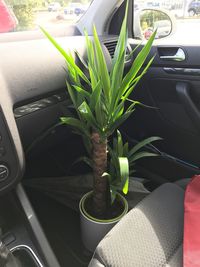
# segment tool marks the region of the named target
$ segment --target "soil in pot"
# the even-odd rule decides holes
[[[118,197],[117,196],[113,204],[109,206],[105,215],[104,216],[104,217],[98,218],[96,219],[105,220],[111,220],[120,216],[124,211],[125,206],[124,205],[123,200]],[[93,204],[92,194],[90,194],[90,196],[89,194],[85,200],[84,205],[84,207],[85,211],[91,216],[95,218],[96,218],[96,214],[94,213]]]

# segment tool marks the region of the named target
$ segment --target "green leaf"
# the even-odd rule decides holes
[[[99,81],[96,85],[96,86],[91,95],[90,100],[90,106],[93,111],[95,108],[95,107],[100,100],[100,98],[102,91],[101,82]]]
[[[77,57],[85,68],[88,70],[88,66],[86,62],[83,58],[76,49],[75,52],[75,53]]]
[[[126,121],[133,112],[134,110],[127,112],[122,115],[118,118],[112,123],[109,125],[108,129],[109,135],[113,133],[124,121]]]
[[[111,78],[112,76],[112,72],[117,61],[119,62],[119,58],[121,58],[122,53],[124,53],[126,48],[128,35],[127,32],[127,21],[128,15],[129,1],[126,1],[126,8],[124,17],[121,28],[117,44],[114,55],[112,62]]]
[[[88,135],[87,131],[84,126],[80,120],[72,117],[61,117],[60,119],[63,124],[66,124],[75,128],[83,134]]]
[[[110,109],[109,113],[111,113],[113,109],[117,104],[118,100],[117,95],[118,97],[118,88],[120,87],[122,80],[124,72],[125,60],[125,52],[126,52],[128,36],[127,25],[128,11],[129,1],[127,1],[126,6],[125,14],[120,33],[116,47],[114,55],[112,62],[111,75],[110,73],[111,81],[111,96],[112,94],[111,101]]]
[[[152,63],[154,59],[154,57],[152,57],[144,69],[141,74],[134,79],[130,84],[130,87],[123,93],[125,93],[122,98],[123,101],[126,101],[131,93],[132,93],[134,89],[137,85],[138,83],[142,78],[145,74]],[[138,104],[140,103],[136,101],[135,103]]]
[[[97,70],[100,76],[103,89],[105,97],[106,103],[107,104],[109,103],[110,93],[110,78],[106,62],[105,58],[99,39],[95,26],[93,28],[94,41],[94,45],[96,56],[96,60]]]
[[[92,40],[91,41],[86,30],[84,30],[84,32],[86,40],[86,45],[88,60],[88,66],[92,89],[96,88],[96,86],[99,80],[99,76],[97,72],[97,67],[95,59],[95,53]]]
[[[149,54],[156,34],[156,30],[151,36],[147,43],[142,49],[137,56],[132,65],[130,69],[124,78],[122,84],[121,88],[123,91],[122,93],[124,94],[131,83],[135,78],[138,73],[143,65]],[[150,65],[149,63],[148,65]]]
[[[130,100],[128,98],[131,93],[132,93],[134,89],[145,74],[152,63],[154,59],[154,57],[152,57],[140,75],[138,76],[130,83],[130,87],[122,93],[125,95],[121,96],[122,103],[123,102],[124,102],[128,99],[129,102]],[[143,105],[140,102],[136,101],[132,102],[136,104],[140,104]],[[131,107],[132,108],[134,105],[131,106]]]
[[[94,70],[96,70],[95,53],[92,40],[89,37],[86,29],[84,29],[84,33],[86,41],[87,54],[88,58],[88,65]]]
[[[132,99],[127,98],[126,101],[133,103],[135,103],[135,105],[139,105],[140,106],[146,108],[158,110],[159,108],[147,105],[141,102],[132,100]]]
[[[140,142],[131,149],[128,154],[128,157],[130,157],[134,154],[139,150],[145,146],[153,142],[158,140],[162,140],[162,138],[158,137],[150,137],[148,138],[147,138]]]
[[[68,124],[75,127],[80,128],[80,121],[78,119],[71,117],[61,117],[60,119],[63,124]]]
[[[111,200],[111,204],[113,204],[116,198],[117,192],[117,187],[116,187],[112,185],[110,186]]]
[[[111,113],[111,117],[110,115],[112,121],[115,122],[113,121],[117,121],[115,120],[122,116],[124,112],[124,103],[122,100],[119,105],[115,107],[116,108],[112,110],[115,112]]]
[[[127,141],[124,145],[123,150],[123,156],[128,157],[129,145]]]
[[[152,157],[159,156],[157,154],[148,152],[139,152],[135,154],[133,154],[133,155],[129,157],[129,160],[131,164],[135,161],[142,158],[147,157]]]
[[[126,55],[126,60],[130,60],[133,55],[138,48],[142,45],[142,42],[140,42],[130,53],[130,55],[129,53],[127,57]]]
[[[105,122],[106,118],[105,109],[103,107],[104,104],[99,100],[100,101],[97,101],[95,108],[95,113],[97,122],[98,122],[100,127],[102,128],[100,129],[104,129],[105,127]]]
[[[125,157],[119,157],[119,161],[120,173],[121,179],[123,182],[123,193],[126,194],[128,193],[129,183],[129,163],[127,158]]]
[[[78,74],[86,83],[90,84],[90,82],[86,76],[83,72],[76,64],[73,58],[73,61],[72,59],[68,53],[59,45],[56,41],[45,29],[40,26],[41,31],[44,33],[44,34],[55,47],[61,54],[65,59],[66,61],[69,65],[70,66],[74,68],[74,69]]]
[[[114,67],[112,76],[111,77],[111,96],[110,113],[111,113],[114,108],[117,104],[118,100],[119,88],[121,84],[124,72],[125,56],[123,53],[121,59],[119,59],[119,62],[117,61]]]
[[[127,112],[132,112],[136,109],[134,108],[136,104],[137,103],[132,103],[127,109]]]
[[[79,94],[80,94],[85,98],[90,98],[90,93],[89,93],[84,89],[78,86],[74,85],[73,86]]]
[[[80,87],[81,87],[81,83],[79,75],[76,69],[73,65],[68,64],[69,60],[71,63],[72,61],[74,65],[75,64],[75,60],[73,55],[72,54],[70,50],[69,51],[68,53],[69,59],[68,63],[66,60],[66,62],[68,69],[69,76],[73,83],[74,83]]]
[[[72,89],[72,88],[68,81],[66,80],[67,89],[70,97],[75,108],[77,108],[78,105],[75,93],[74,92]]]
[[[127,178],[124,185],[123,189],[123,193],[126,194],[128,193],[129,187],[129,178]]]
[[[123,143],[121,134],[119,130],[117,130],[117,148],[118,156],[121,157],[123,156]]]
[[[88,65],[89,71],[91,82],[91,87],[93,91],[96,87],[98,83],[99,81],[100,83],[100,80],[94,69],[94,68],[91,67],[90,62]]]
[[[78,109],[79,111],[82,116],[90,125],[90,126],[95,127],[98,129],[99,127],[98,128],[98,124],[95,119],[95,118],[92,113],[89,106],[88,105],[85,101],[78,107]]]

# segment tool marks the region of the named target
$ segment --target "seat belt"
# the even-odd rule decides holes
[[[195,175],[187,186],[185,193],[184,208],[184,230],[183,251],[183,266],[186,267],[200,267],[200,175]]]

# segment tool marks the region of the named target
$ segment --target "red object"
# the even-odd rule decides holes
[[[192,180],[188,185],[186,189],[185,195],[184,206],[184,231],[183,254],[183,266],[186,267],[200,267],[200,175],[197,175],[192,178]]]
[[[144,32],[144,36],[147,41],[151,36],[153,32],[153,30],[152,29],[148,29]]]
[[[7,32],[12,31],[16,28],[17,24],[17,20],[14,14],[11,9],[8,8],[6,4],[3,0],[0,0],[0,33],[4,33]]]

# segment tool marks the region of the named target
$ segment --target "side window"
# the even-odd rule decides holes
[[[200,16],[200,0],[153,0],[149,1],[139,0],[134,1],[136,7],[138,8],[133,10],[136,13],[138,9],[154,9],[163,11],[168,13],[176,22],[176,30],[172,36],[171,34],[171,38],[178,41],[186,40],[197,39],[197,33],[199,28]],[[143,25],[149,32],[153,30],[151,26],[152,25],[148,25],[148,21],[147,19]],[[167,21],[164,24],[164,18],[161,24],[160,22],[160,27],[166,27]]]

